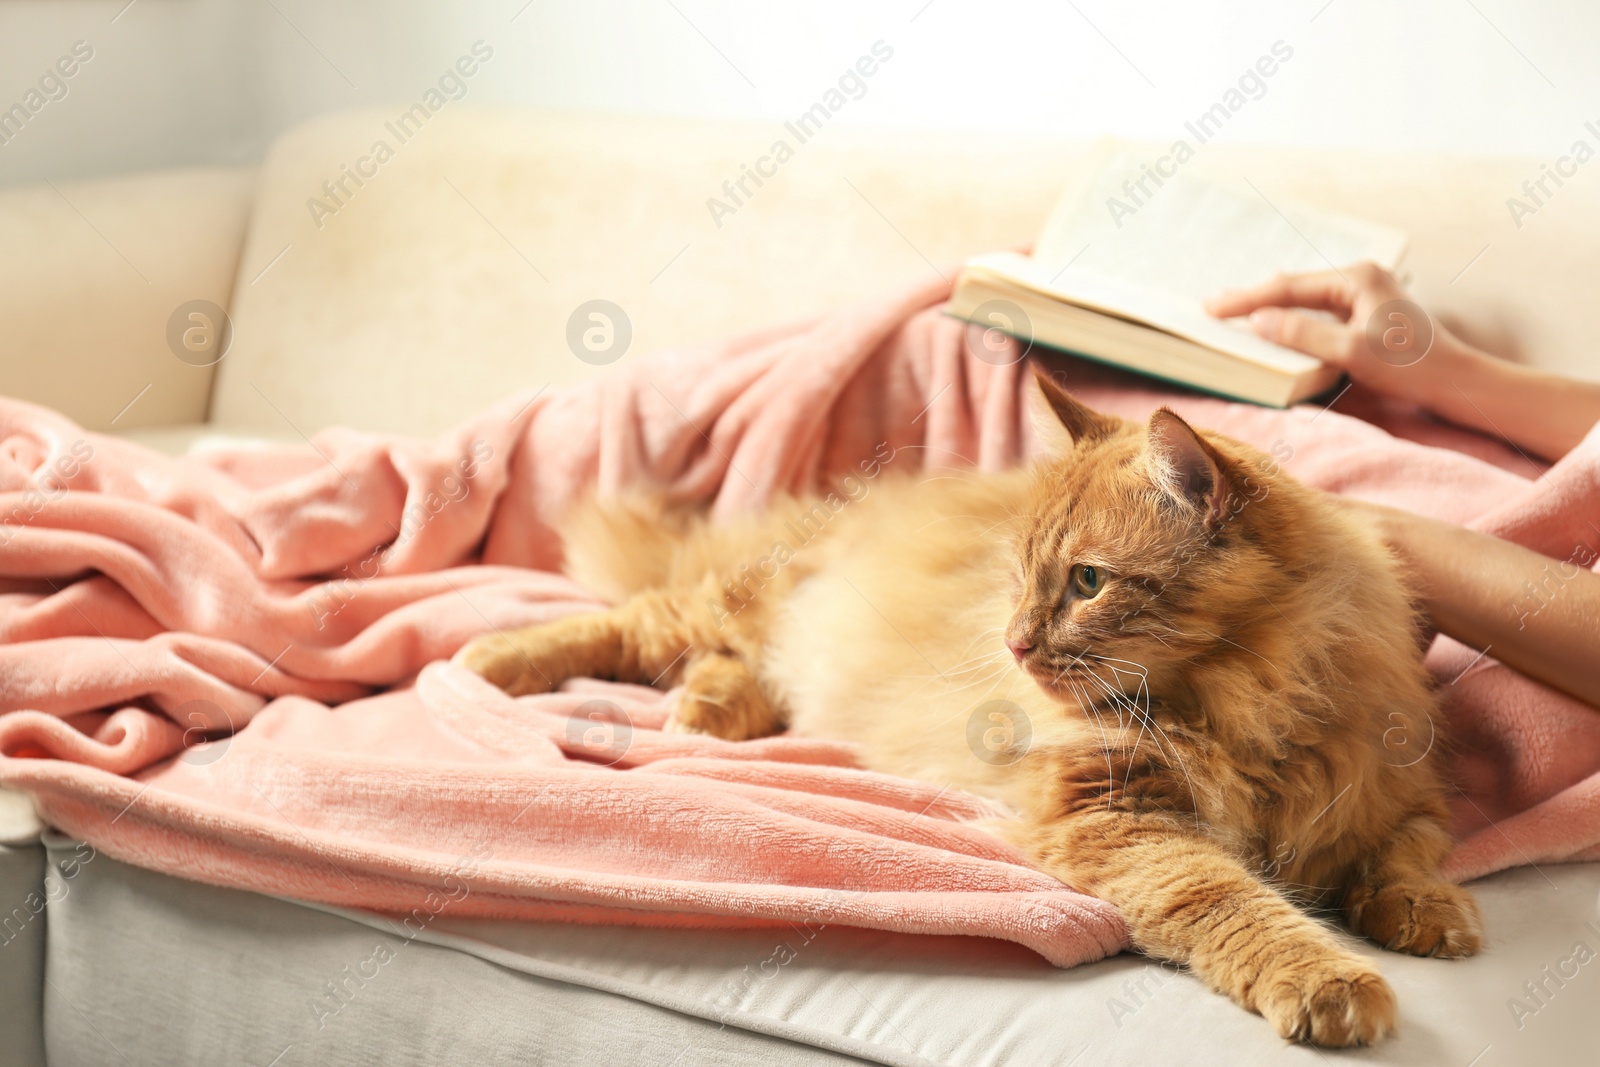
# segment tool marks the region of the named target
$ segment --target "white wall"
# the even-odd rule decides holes
[[[1578,0],[1330,0],[949,0],[736,2],[732,0],[390,0],[134,0],[15,0],[0,0],[0,110],[17,102],[77,39],[91,43],[96,57],[0,151],[0,183],[65,178],[171,165],[256,160],[277,133],[305,117],[350,106],[413,100],[478,39],[496,48],[496,58],[470,86],[473,102],[782,119],[808,108],[877,39],[895,52],[838,120],[856,124],[1006,130],[1081,139],[1107,133],[1164,139],[1214,103],[1277,40],[1294,53],[1224,130],[1226,140],[1556,157],[1591,119],[1600,119],[1600,71],[1590,55],[1600,39],[1600,6]]]

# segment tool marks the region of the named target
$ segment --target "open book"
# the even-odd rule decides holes
[[[1243,321],[1218,321],[1203,311],[1202,300],[1223,290],[1259,284],[1275,273],[1326,270],[1367,259],[1394,270],[1406,246],[1405,234],[1387,227],[1267,197],[1246,182],[1224,183],[1191,174],[1169,156],[1160,158],[1167,176],[1128,151],[1117,151],[1080,186],[1067,191],[1055,208],[1031,256],[1002,252],[976,257],[962,266],[947,313],[1017,337],[1024,345],[1041,344],[1220,395],[1281,407],[1325,391],[1340,379],[1339,369],[1255,336]]]

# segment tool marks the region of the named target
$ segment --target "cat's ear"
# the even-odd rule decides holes
[[[1104,415],[1081,404],[1051,378],[1044,368],[1035,363],[1034,368],[1036,385],[1034,403],[1034,424],[1043,437],[1060,451],[1068,451],[1076,445],[1109,436],[1119,428],[1121,420],[1115,416]],[[1066,441],[1061,439],[1064,430]]]
[[[1179,416],[1163,407],[1152,414],[1147,429],[1148,452],[1152,462],[1152,471],[1159,485],[1178,500],[1199,510],[1208,528],[1215,530],[1229,509],[1230,489],[1226,461]]]

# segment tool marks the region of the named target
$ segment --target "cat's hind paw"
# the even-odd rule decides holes
[[[1392,951],[1444,958],[1463,958],[1477,954],[1482,944],[1482,917],[1472,893],[1449,883],[1417,880],[1393,882],[1374,887],[1360,887],[1353,891],[1346,907],[1352,929]]]
[[[662,727],[663,732],[690,735],[698,735],[703,736],[707,735],[707,731],[702,728],[684,720],[674,711],[667,719]]]
[[[684,671],[683,686],[664,730],[671,732],[708,735],[731,741],[739,741],[768,736],[781,731],[784,725],[778,711],[764,693],[755,675],[738,656],[728,653],[710,653],[693,658]]]

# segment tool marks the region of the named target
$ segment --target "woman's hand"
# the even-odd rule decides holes
[[[1505,362],[1464,343],[1414,302],[1389,272],[1371,263],[1359,263],[1339,271],[1279,276],[1256,288],[1226,292],[1205,302],[1208,313],[1225,318],[1249,315],[1252,328],[1260,336],[1342,368],[1355,380],[1378,392],[1415,403],[1452,422],[1507,440],[1515,447],[1548,460],[1558,459],[1576,446],[1600,419],[1600,385]],[[1329,312],[1332,318],[1307,311]]]
[[[1278,276],[1255,288],[1228,291],[1205,302],[1208,313],[1225,319],[1249,314],[1250,327],[1260,336],[1342,368],[1354,380],[1384,394],[1432,407],[1440,380],[1451,375],[1468,347],[1413,302],[1391,273],[1368,261],[1336,271]],[[1334,319],[1297,309],[1330,312]]]

